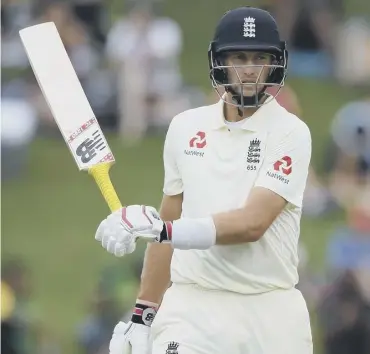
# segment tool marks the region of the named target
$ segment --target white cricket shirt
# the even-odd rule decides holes
[[[228,127],[223,116],[223,102],[186,111],[176,116],[171,122],[166,138],[164,149],[164,160],[165,178],[163,192],[168,195],[184,194],[182,210],[182,216],[194,218],[204,217],[242,207],[245,203],[252,188],[256,186],[267,188],[280,195],[289,202],[286,207],[259,241],[229,246],[216,245],[207,250],[174,250],[171,266],[171,280],[176,283],[194,283],[209,289],[222,289],[240,293],[250,294],[266,292],[278,288],[291,288],[298,283],[298,243],[303,195],[306,183],[311,154],[311,137],[309,129],[305,123],[279,105],[276,100],[272,100],[257,111],[254,115],[240,123]]]

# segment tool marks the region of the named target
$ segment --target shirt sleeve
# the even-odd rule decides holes
[[[171,196],[181,194],[183,191],[183,184],[181,174],[177,164],[176,154],[177,148],[176,143],[175,118],[171,123],[167,132],[164,145],[163,157],[164,167],[164,183],[163,190],[164,194]]]
[[[298,207],[302,207],[303,197],[309,170],[311,155],[311,135],[309,129],[305,124],[302,124],[285,135],[277,134],[266,147],[265,157],[258,175],[255,186],[263,187],[271,190],[281,196],[288,202]]]

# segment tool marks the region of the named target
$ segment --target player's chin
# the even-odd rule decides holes
[[[234,89],[239,95],[242,91],[242,93],[244,97],[252,97],[259,93],[263,88],[263,85],[259,85],[256,87],[255,85],[251,85],[249,86],[244,86],[241,90],[240,86]]]
[[[256,90],[246,89],[244,89],[243,92],[243,96],[246,97],[252,97],[256,95]]]

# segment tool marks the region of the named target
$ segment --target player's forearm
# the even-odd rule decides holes
[[[152,243],[154,244],[148,244],[145,256],[143,269],[141,277],[141,282],[138,297],[139,299],[159,304],[170,283],[170,267],[173,251],[173,247],[169,244],[161,245]],[[161,219],[166,221],[178,219],[181,215],[182,207],[182,195],[178,195],[174,196],[164,196],[161,204],[160,213]]]
[[[152,243],[154,244],[148,244],[145,256],[143,271],[142,271],[140,288],[138,296],[139,299],[158,304],[161,302],[162,298],[170,283],[170,266],[173,250],[170,244],[162,245]]]
[[[259,240],[274,221],[287,205],[287,200],[270,189],[262,187],[254,187],[249,196],[244,207],[231,211],[217,214],[213,216],[216,232],[216,244],[233,244],[247,242],[254,242]]]
[[[234,244],[257,241],[263,234],[265,230],[259,222],[260,218],[252,211],[244,209],[237,209],[232,211],[213,215],[213,220],[216,230],[216,244],[225,245],[230,244]]]
[[[172,233],[169,238],[172,242],[174,248],[185,249],[206,249],[211,247],[216,244],[223,245],[235,244],[258,241],[264,234],[278,216],[283,210],[287,204],[286,200],[278,194],[267,188],[259,187],[255,187],[251,192],[244,207],[230,211],[216,214],[208,217],[195,219],[189,218],[180,219],[173,222]]]
[[[236,244],[257,241],[263,234],[265,230],[259,222],[260,218],[258,218],[255,212],[249,212],[245,209],[238,209],[231,211],[214,215],[210,217],[194,219],[190,218],[185,218],[174,221],[172,233],[172,243],[174,248],[185,249],[207,249],[215,244],[224,245]]]

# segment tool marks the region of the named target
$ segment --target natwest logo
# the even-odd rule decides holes
[[[189,143],[189,147],[193,149],[185,149],[184,151],[185,155],[203,157],[205,152],[197,150],[199,149],[203,149],[206,145],[206,136],[205,132],[202,131],[198,131],[195,136],[190,139]]]
[[[282,173],[285,175],[290,175],[292,172],[292,161],[291,157],[287,156],[284,156],[284,157],[274,163],[274,170]]]
[[[205,132],[199,131],[189,142],[189,146],[192,148],[196,148],[194,147],[201,149],[205,147],[206,145],[206,136]]]

